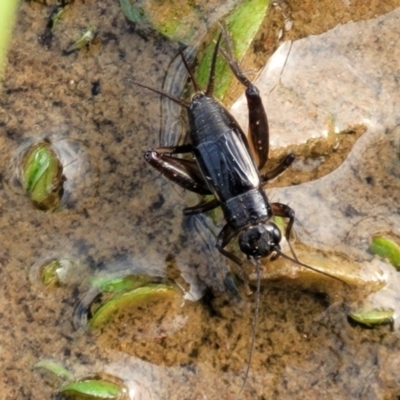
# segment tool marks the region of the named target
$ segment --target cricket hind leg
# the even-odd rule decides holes
[[[192,151],[192,145],[184,145],[182,146],[165,147],[153,149],[146,151],[144,156],[146,161],[163,174],[168,179],[185,189],[202,195],[208,195],[212,194],[207,185],[195,161],[173,157],[174,154],[178,154],[187,153]]]
[[[220,202],[215,198],[207,201],[203,201],[194,206],[184,208],[183,213],[185,216],[193,215],[206,212],[214,209],[219,206],[220,206]]]
[[[290,153],[284,157],[278,165],[273,169],[261,175],[262,186],[266,184],[271,180],[278,176],[286,170],[293,162],[296,156],[292,153]]]
[[[240,68],[234,56],[232,41],[224,25],[222,28],[222,33],[226,46],[226,50],[220,48],[221,53],[229,65],[236,78],[246,87],[245,95],[247,100],[249,115],[249,130],[251,143],[255,151],[258,158],[258,168],[262,169],[265,165],[268,159],[269,149],[269,130],[267,117],[259,91],[255,85],[253,85]]]

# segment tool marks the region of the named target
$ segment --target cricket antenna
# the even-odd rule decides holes
[[[177,104],[178,104],[183,107],[188,109],[190,107],[190,103],[159,90],[154,88],[138,82],[134,80],[131,80],[134,84],[141,87],[149,90],[169,99]]]
[[[322,271],[316,268],[301,262],[296,258],[296,259],[289,256],[282,252],[280,248],[279,247],[275,247],[273,251],[274,251],[280,256],[290,261],[303,267],[318,273],[326,276],[332,279],[334,279],[338,281],[347,285],[349,285],[345,281],[339,278],[324,271]]]
[[[201,89],[194,76],[190,66],[189,65],[185,55],[182,49],[180,48],[179,47],[179,52],[181,56],[182,60],[189,75],[192,81],[194,88],[196,92],[201,92]]]
[[[255,258],[256,266],[257,282],[256,297],[255,308],[252,326],[252,332],[249,350],[248,357],[247,367],[245,373],[242,385],[235,399],[238,400],[246,384],[249,374],[254,350],[256,335],[258,320],[260,304],[260,297],[261,275],[261,266],[259,260]]]
[[[162,91],[133,80],[132,81],[133,83],[139,86],[154,92],[160,95],[169,99],[177,104],[178,104],[184,108],[188,109],[190,107],[190,103],[189,103],[184,100],[171,95]],[[190,67],[183,51],[180,47],[179,52],[182,60],[195,88],[196,92],[201,92],[201,89],[198,84],[194,76]]]
[[[217,40],[212,59],[210,73],[209,80],[206,92],[207,97],[208,96],[213,96],[215,78],[215,74],[216,64],[218,52],[219,47],[222,35],[222,33],[220,33]]]

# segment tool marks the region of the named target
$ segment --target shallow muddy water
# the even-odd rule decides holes
[[[40,360],[53,360],[67,367],[77,379],[101,374],[120,378],[129,390],[130,399],[234,399],[241,388],[247,364],[255,300],[239,286],[242,302],[224,292],[224,279],[229,267],[213,246],[220,228],[208,217],[183,218],[181,209],[198,198],[177,188],[144,162],[143,151],[177,137],[170,124],[164,131],[165,109],[158,96],[134,85],[132,79],[160,88],[177,55],[177,45],[156,34],[144,35],[127,22],[118,3],[108,0],[93,2],[73,2],[55,30],[51,42],[42,41],[52,4],[21,3],[0,99],[1,227],[0,273],[2,285],[0,292],[0,399],[54,399],[58,386],[47,381],[32,367]],[[266,190],[272,200],[288,204],[296,210],[296,230],[299,240],[321,250],[343,252],[360,262],[370,261],[367,242],[373,233],[399,234],[400,176],[400,72],[398,39],[400,26],[400,2],[369,2],[368,6],[351,2],[318,2],[318,8],[306,1],[292,3],[277,2],[271,8],[272,22],[263,26],[261,53],[279,47],[258,79],[269,117],[273,160],[292,150],[301,155],[279,186]],[[285,279],[277,282],[263,281],[257,335],[249,378],[241,397],[245,399],[396,399],[400,394],[399,376],[400,350],[398,321],[393,332],[385,325],[369,330],[347,322],[348,304],[339,302],[342,293],[317,294]],[[137,308],[134,323],[125,316],[103,330],[88,332],[73,325],[74,308],[89,290],[91,278],[109,274],[119,275],[140,274],[169,277],[187,293],[173,300],[169,308],[162,304]],[[60,212],[45,212],[35,209],[16,184],[14,165],[28,147],[47,138],[63,156],[65,199]],[[39,280],[40,265],[51,259],[71,260],[62,287],[49,289]],[[97,25],[99,42],[93,47],[66,55],[62,52],[91,24]],[[232,106],[243,126],[247,125],[239,101]],[[398,287],[390,289],[391,303],[398,307]],[[358,135],[351,146],[344,146],[344,135]],[[313,181],[300,184],[310,169]]]

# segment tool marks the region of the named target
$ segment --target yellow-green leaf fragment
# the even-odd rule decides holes
[[[31,147],[25,155],[22,161],[22,185],[26,195],[30,198],[34,205],[41,209],[49,209],[54,208],[59,204],[64,179],[62,174],[63,168],[57,156],[51,147],[50,143],[43,142]]]
[[[374,254],[378,255],[383,258],[387,258],[394,267],[399,270],[400,268],[400,246],[392,240],[385,237],[374,237],[369,247],[370,251]]]
[[[7,60],[7,52],[9,45],[9,43],[13,29],[14,22],[17,12],[19,4],[19,1],[15,0],[1,0],[0,3],[0,82],[2,79],[2,77]]]
[[[47,286],[59,286],[60,282],[59,278],[57,274],[57,270],[61,267],[58,260],[54,260],[42,267],[41,276],[42,280],[46,287]]]
[[[56,157],[52,149],[45,143],[44,143],[39,146],[35,146],[28,152],[24,161],[24,169],[23,173],[24,181],[24,188],[26,192],[31,193],[35,190],[35,188],[46,173],[49,169],[53,161]]]
[[[388,323],[393,323],[394,310],[371,310],[369,311],[354,311],[349,313],[349,317],[355,321],[361,324],[372,327],[372,326],[377,325]]]
[[[65,282],[68,275],[71,269],[72,264],[70,260],[64,259],[56,259],[48,262],[41,266],[40,271],[40,277],[45,286],[50,287],[56,287],[60,286]]]
[[[233,44],[234,56],[239,64],[247,52],[268,10],[269,1],[263,0],[245,0],[237,6],[227,18],[225,22]],[[234,77],[230,70],[230,66],[220,56],[217,61],[215,73],[215,83],[214,96],[222,100],[231,82]],[[196,78],[201,87],[206,88],[209,78],[211,61],[215,46],[214,41],[210,41],[204,51],[204,55],[199,62]],[[217,38],[218,32],[213,39]]]
[[[52,14],[48,25],[51,31],[54,32],[54,31],[56,27],[59,23],[65,12],[67,11],[68,7],[69,6],[58,6]]]
[[[81,49],[91,43],[95,37],[97,32],[97,28],[96,27],[92,25],[82,34],[82,36],[67,49],[67,52],[72,52],[72,51]]]
[[[91,280],[91,285],[98,288],[103,292],[114,293],[116,294],[132,290],[151,282],[155,278],[145,275],[129,275],[127,276],[113,276],[97,277]]]
[[[139,29],[147,33],[154,29],[172,40],[187,44],[191,43],[202,26],[202,8],[197,7],[195,3],[189,2],[183,2],[179,0],[162,1],[156,0],[119,0],[125,16],[131,21],[135,23]]]
[[[269,5],[269,1],[263,0],[247,0],[238,5],[228,17],[226,22],[228,30],[233,38],[235,50],[235,54],[239,59],[243,57],[247,51],[265,17]]]
[[[104,380],[89,379],[76,382],[65,385],[60,391],[60,393],[64,398],[71,399],[81,399],[81,398],[97,400],[108,399],[119,399],[123,395],[124,389],[113,383]]]
[[[176,290],[171,286],[160,284],[158,285],[149,285],[135,289],[135,290],[119,294],[103,304],[96,310],[91,320],[89,321],[88,326],[93,329],[101,327],[108,323],[113,318],[114,314],[128,307],[130,307],[164,298],[175,294]]]
[[[171,39],[188,45],[196,41],[203,33],[206,25],[204,21],[216,21],[223,13],[208,5],[200,6],[200,3],[176,0],[165,1],[153,0],[120,0],[120,4],[124,14],[129,20],[133,22],[143,31],[147,32],[153,29]],[[243,40],[243,46],[248,48],[249,36],[251,41],[254,35],[251,31],[257,32],[260,24],[259,20],[263,20],[269,0],[243,0],[235,9],[232,13],[232,17],[228,17],[228,22],[235,21],[240,30],[239,40]]]
[[[72,373],[67,370],[64,366],[57,363],[53,361],[47,360],[44,360],[40,361],[34,365],[34,369],[38,369],[52,374],[56,377],[61,379],[65,381],[69,381],[73,379],[73,377]]]

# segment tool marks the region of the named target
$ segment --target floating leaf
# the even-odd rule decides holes
[[[102,380],[92,379],[89,379],[76,382],[65,385],[61,390],[60,393],[64,398],[73,399],[79,399],[83,398],[91,400],[114,399],[118,399],[124,394],[124,389],[115,384],[108,381]]]
[[[376,254],[383,258],[387,258],[394,267],[399,270],[400,268],[400,246],[393,241],[385,237],[374,237],[369,247],[370,251],[374,254]]]
[[[154,281],[154,277],[146,275],[130,275],[126,276],[107,276],[97,277],[91,280],[91,285],[97,288],[103,292],[114,293],[120,293],[135,289],[146,284]]]
[[[95,312],[92,318],[89,322],[89,328],[98,328],[108,323],[117,312],[127,307],[131,307],[140,304],[153,301],[176,294],[176,290],[171,286],[161,284],[159,285],[150,285],[138,288],[132,291],[123,293],[114,297],[100,306]]]
[[[59,286],[59,280],[58,276],[56,272],[60,267],[58,260],[53,260],[48,264],[44,266],[41,272],[42,278],[43,283],[47,286]]]
[[[69,274],[72,265],[71,261],[65,259],[57,260],[52,260],[43,265],[40,269],[40,275],[41,279],[45,286],[50,287],[57,287],[64,283],[65,283],[67,275]]]
[[[354,311],[349,313],[349,317],[355,321],[361,324],[372,327],[373,326],[388,323],[394,324],[393,323],[394,310],[371,310],[369,311]]]
[[[63,167],[56,154],[51,147],[50,143],[46,141],[35,145],[30,148],[23,158],[22,163],[22,183],[24,191],[38,209],[48,210],[53,209],[58,206],[62,196],[64,178],[63,173]]]

